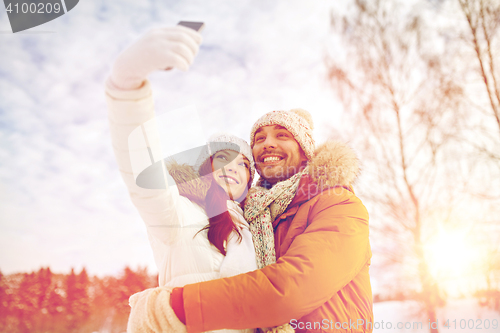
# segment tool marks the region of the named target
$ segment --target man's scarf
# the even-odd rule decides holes
[[[245,218],[249,224],[255,248],[257,261],[257,265],[259,269],[276,262],[276,258],[274,242],[273,221],[285,211],[295,196],[302,175],[307,172],[307,168],[289,178],[274,185],[270,190],[258,185],[252,188],[246,200],[244,212]]]

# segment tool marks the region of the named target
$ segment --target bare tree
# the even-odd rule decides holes
[[[498,32],[500,25],[500,2],[491,0],[458,0],[461,9],[467,21],[469,29],[469,35],[465,37],[475,51],[477,63],[477,71],[481,78],[484,84],[484,89],[488,98],[489,106],[488,111],[496,121],[498,138],[500,138],[500,75],[498,65]],[[495,157],[500,159],[500,156]]]
[[[475,126],[479,122],[471,107],[485,107],[471,97],[468,79],[472,68],[457,58],[464,53],[464,35],[455,36],[440,25],[439,10],[426,1],[410,5],[395,1],[370,1],[356,0],[351,8],[342,14],[332,12],[331,23],[336,44],[327,60],[332,87],[337,93],[354,121],[356,144],[362,153],[365,174],[363,194],[373,206],[375,222],[373,226],[375,247],[385,260],[379,267],[391,275],[390,279],[393,285],[399,280],[407,296],[420,301],[430,322],[436,322],[436,308],[444,304],[446,296],[429,267],[429,258],[425,250],[426,243],[440,226],[455,223],[454,219],[473,179],[471,175],[480,167],[470,160],[472,152],[479,150],[493,160],[498,161],[494,145],[482,145],[477,138],[485,133]],[[491,119],[499,120],[498,78],[493,47],[499,22],[498,9],[480,0],[473,1],[459,0],[471,31],[471,40],[479,61],[480,74],[484,81],[491,111],[484,114]],[[474,221],[467,221],[464,226],[474,231]],[[493,138],[493,143],[500,143],[499,138]],[[437,328],[431,328],[430,332],[438,332]]]
[[[450,0],[446,1],[448,10],[456,7],[461,24],[459,28],[451,27],[446,31],[451,35],[450,31],[458,31],[457,39],[462,47],[459,53],[461,59],[467,64],[464,69],[468,79],[462,83],[467,90],[465,104],[469,114],[475,114],[474,119],[468,116],[468,124],[457,138],[459,142],[472,146],[473,150],[468,159],[469,173],[483,174],[483,179],[467,176],[469,180],[467,185],[474,200],[481,202],[485,207],[479,223],[485,232],[480,236],[484,243],[485,257],[490,259],[483,263],[481,269],[485,278],[485,287],[476,293],[480,298],[480,303],[500,311],[499,297],[500,293],[500,245],[499,241],[500,237],[500,210],[500,104],[500,0]]]

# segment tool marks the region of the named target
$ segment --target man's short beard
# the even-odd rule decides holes
[[[297,173],[302,171],[302,170],[308,162],[306,161],[300,165],[296,166],[289,166],[285,168],[281,168],[276,172],[273,171],[271,175],[267,176],[266,173],[266,169],[268,168],[264,168],[264,171],[257,167],[257,170],[260,176],[269,183],[274,184],[281,181],[285,180],[291,177]]]

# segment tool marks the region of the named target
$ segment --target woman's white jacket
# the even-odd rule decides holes
[[[187,284],[211,280],[256,270],[255,253],[250,232],[244,218],[239,218],[243,223],[241,230],[243,241],[239,244],[233,234],[227,244],[227,254],[225,258],[207,239],[207,231],[198,232],[208,224],[208,217],[196,197],[190,197],[190,192],[181,186],[168,186],[165,180],[166,189],[145,189],[136,185],[137,170],[151,164],[150,153],[156,161],[163,160],[156,127],[151,125],[155,117],[152,91],[148,81],[141,88],[131,91],[123,91],[115,88],[108,82],[106,86],[106,96],[109,114],[110,129],[114,153],[123,179],[128,189],[132,201],[146,225],[148,235],[159,273],[159,286],[181,287]],[[241,208],[232,201],[228,201],[229,212],[234,216],[242,216]],[[143,145],[136,140],[129,141],[129,137],[133,131],[135,136],[139,133],[146,133]],[[181,172],[195,172],[182,167]],[[190,186],[196,186],[196,182],[186,182]],[[172,177],[164,171],[165,178]],[[148,131],[141,132],[146,126]],[[149,153],[146,146],[152,148]],[[149,124],[141,128],[145,123]]]

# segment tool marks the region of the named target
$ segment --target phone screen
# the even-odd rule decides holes
[[[192,29],[199,32],[203,29],[204,25],[204,23],[202,22],[182,21],[181,20],[178,24]]]

